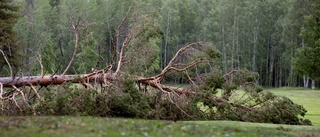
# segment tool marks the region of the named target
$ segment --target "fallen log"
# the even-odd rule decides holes
[[[4,77],[0,78],[0,83],[1,83],[3,87],[11,87],[16,86],[14,87],[33,86],[41,86],[56,85],[60,85],[67,82],[77,83],[81,84],[86,83],[103,83],[107,81],[110,82],[119,81],[118,76],[114,73],[112,74],[96,74],[70,75],[61,75],[41,76],[37,76],[15,77],[16,78],[8,77]],[[189,92],[185,89],[177,88],[161,84],[158,80],[149,79],[147,78],[140,77],[133,80],[136,81],[145,85],[152,86],[150,87],[156,88],[165,92],[175,92],[180,94],[184,94],[188,96],[192,94],[195,94],[195,92]]]
[[[0,82],[3,86],[4,87],[11,87],[13,86],[18,87],[29,86],[31,85],[38,86],[59,85],[66,82],[78,83],[87,82],[102,82],[105,80],[113,81],[116,80],[115,76],[111,74],[104,74],[94,75],[88,74],[84,74],[82,75],[63,75],[43,76],[36,76],[16,77],[15,78],[9,77],[4,77],[0,78]]]

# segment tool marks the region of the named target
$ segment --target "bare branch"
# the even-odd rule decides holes
[[[131,10],[133,4],[131,4],[125,16],[119,25],[116,30],[116,34],[114,36],[113,41],[114,45],[113,43],[114,52],[113,56],[111,60],[110,65],[111,65],[116,61],[117,55],[118,54],[119,54],[117,50],[118,43],[118,39],[121,35],[120,30],[124,25],[128,18],[129,13]]]
[[[10,71],[10,77],[14,77],[13,76],[12,68],[8,60],[3,51],[3,50],[0,49],[0,51],[2,54],[5,60],[9,67]]]
[[[32,90],[37,96],[40,101],[41,101],[41,98],[37,91],[31,83],[30,85],[29,85]]]
[[[0,83],[0,99],[3,100],[9,99],[9,97],[3,97],[4,93],[3,89],[3,85],[4,84]]]
[[[75,38],[75,44],[73,54],[70,61],[68,65],[62,74],[64,75],[69,69],[74,61],[75,57],[77,53],[77,51],[79,40],[80,35],[79,32],[80,34],[78,27],[79,23],[81,19],[79,15],[78,20],[78,21],[76,24],[72,19],[71,23],[72,23],[73,30],[74,28]]]
[[[119,59],[117,69],[115,72],[116,75],[120,70],[123,64],[124,58],[124,51],[125,49],[129,44],[133,36],[135,31],[131,30],[133,31],[130,31],[128,35],[125,39],[121,47],[121,49],[119,55]]]
[[[202,44],[204,42],[196,42],[198,43],[193,43],[189,44],[186,46],[178,50],[176,53],[165,68],[163,70],[160,75],[162,75],[166,73],[173,65],[173,63],[179,55],[180,53],[188,49],[189,48],[191,48],[191,46],[196,45]]]
[[[25,96],[24,92],[16,87],[14,86],[12,86],[15,90],[19,92],[22,97],[22,98],[26,104],[27,104],[30,109],[31,107],[28,102],[26,97]]]
[[[9,99],[11,100],[15,103],[16,107],[18,107],[20,111],[20,112],[24,112],[23,111],[19,105],[18,104],[15,98],[15,96],[19,93],[14,93],[12,97]]]

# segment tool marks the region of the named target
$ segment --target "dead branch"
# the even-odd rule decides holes
[[[119,25],[116,30],[116,33],[113,38],[113,43],[114,53],[110,63],[111,67],[113,65],[117,58],[117,56],[119,53],[117,49],[118,45],[118,40],[121,35],[120,30],[124,25],[128,18],[128,16],[130,12],[133,5],[134,4],[131,4],[125,16]]]
[[[22,98],[29,108],[31,108],[31,107],[28,102],[26,97],[25,96],[24,92],[16,87],[14,86],[12,86],[15,90],[19,92],[22,97]]]
[[[19,105],[18,104],[15,98],[15,96],[19,93],[13,93],[13,95],[9,100],[13,101],[15,105],[20,111],[20,112],[24,112],[23,111]]]
[[[133,30],[129,32],[129,34],[125,39],[121,47],[121,49],[119,55],[119,59],[117,69],[115,72],[115,74],[119,74],[118,73],[122,67],[124,59],[124,51],[126,47],[127,47],[131,40],[133,36],[134,32]]]
[[[6,62],[7,63],[10,70],[10,75],[12,78],[13,75],[12,68],[8,60],[3,51],[3,50],[0,49],[0,51],[2,54]]]
[[[0,83],[0,99],[3,100],[9,99],[9,97],[3,97],[4,94],[3,85],[4,84]]]
[[[41,69],[40,75],[44,75],[44,67],[42,61],[42,57],[40,53],[38,52],[37,51],[38,56],[37,54],[36,58],[38,61],[40,65],[40,69]]]
[[[32,90],[36,95],[41,102],[41,98],[37,91],[34,87],[34,86],[30,84],[31,85],[29,85]]]
[[[80,35],[79,28],[78,28],[81,18],[79,15],[78,20],[76,23],[72,18],[71,20],[71,24],[75,34],[75,44],[73,54],[69,62],[69,63],[62,74],[64,75],[69,69],[74,61],[75,57],[77,53],[77,51],[79,40]]]
[[[224,73],[224,77],[228,78],[229,77],[233,75],[235,75],[233,74],[237,72],[241,69],[238,67],[236,68],[225,74]]]

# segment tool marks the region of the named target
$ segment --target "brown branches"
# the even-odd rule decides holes
[[[192,47],[194,45],[202,45],[205,43],[203,42],[196,42],[198,43],[193,43],[189,44],[182,48],[178,50],[171,60],[170,60],[168,64],[162,71],[159,75],[163,75],[172,69],[173,69],[174,62],[178,57],[181,53]],[[195,64],[190,64],[190,67],[194,66],[194,65],[198,63],[193,63]]]
[[[2,110],[4,110],[4,104],[3,104],[5,100],[10,101],[12,101],[16,107],[20,110],[21,113],[23,110],[17,101],[16,98],[17,95],[21,95],[21,97],[25,104],[30,108],[31,108],[31,107],[28,102],[28,100],[25,94],[26,93],[15,86],[13,84],[12,87],[14,90],[10,92],[5,92],[3,88],[3,84],[1,82],[0,84],[0,98],[1,102]],[[16,91],[18,92],[15,92]]]

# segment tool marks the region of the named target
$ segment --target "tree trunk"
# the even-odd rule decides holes
[[[312,90],[316,89],[315,88],[315,80],[312,80]]]
[[[165,40],[164,53],[163,66],[160,67],[164,68],[167,64],[167,54],[168,40],[170,32],[170,28],[169,30],[170,24],[170,11],[168,11],[167,25],[166,32]]]
[[[253,49],[252,64],[252,70],[256,72],[257,70],[256,58],[257,54],[257,48],[258,34],[258,30],[257,26],[258,22],[258,18],[255,19],[254,35],[253,42],[254,42],[253,45]]]
[[[227,71],[227,55],[226,51],[225,38],[225,28],[223,27],[225,27],[223,23],[222,28],[222,41],[223,55],[223,60],[224,58],[223,65],[223,73],[226,73]]]
[[[308,88],[309,78],[305,76],[303,76],[304,88]]]
[[[232,47],[231,54],[232,52],[231,59],[231,69],[234,69],[234,66],[235,62],[234,64],[235,53],[236,39],[237,24],[236,20],[237,14],[237,9],[234,10],[233,26],[233,32],[232,43]]]
[[[24,55],[30,55],[33,53],[29,52],[33,50],[32,48],[33,42],[32,44],[31,39],[35,39],[34,36],[33,19],[33,15],[31,9],[32,11],[34,7],[33,0],[26,0],[25,7],[25,14],[27,18],[27,29],[28,34],[27,38],[31,40],[29,40],[27,41],[25,46],[24,47]],[[25,66],[31,66],[32,60],[31,62],[30,57],[25,57],[23,62],[27,65]],[[26,75],[30,75],[31,73],[30,69],[29,69],[25,71]]]
[[[279,72],[280,70],[279,75],[279,87],[280,87],[284,86],[282,84],[283,74],[282,70],[283,72],[282,67],[283,69],[282,64],[281,62],[279,65]],[[281,60],[281,59],[282,58],[278,59]]]

